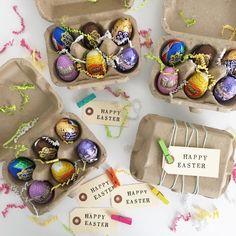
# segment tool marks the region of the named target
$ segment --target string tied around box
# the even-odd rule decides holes
[[[192,130],[192,131],[189,137],[189,128],[187,123],[185,122],[184,121],[185,127],[185,140],[184,145],[185,147],[189,147],[192,141],[194,134],[196,134],[196,147],[199,147],[199,133],[198,128],[196,128],[193,124],[189,124],[189,125]],[[170,146],[175,146],[176,144],[176,139],[178,131],[178,125],[175,119],[174,121],[174,125],[170,140],[169,145]],[[198,194],[200,190],[200,177],[198,176],[196,176],[196,182],[193,194]],[[208,133],[205,127],[203,125],[202,127],[204,131],[204,137],[202,147],[205,148],[208,136]],[[164,182],[166,177],[167,173],[164,169],[162,169],[161,178],[160,176],[160,181],[159,185],[163,185]],[[181,192],[182,194],[184,193],[185,181],[185,176],[182,176]],[[176,176],[172,185],[170,189],[173,190],[176,185],[179,175],[176,175]]]

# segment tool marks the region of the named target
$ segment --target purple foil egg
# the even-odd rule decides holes
[[[220,103],[224,103],[231,100],[232,99],[236,96],[236,77],[232,76],[233,75],[228,75],[220,80],[215,86],[213,92],[215,99]]]
[[[79,158],[83,161],[89,164],[96,162],[98,159],[99,151],[97,145],[92,141],[88,139],[84,139],[78,144],[77,149],[77,153]]]
[[[169,95],[169,94],[177,89],[178,85],[178,73],[175,68],[170,67],[166,67],[163,71],[163,72],[159,74],[156,80],[156,87],[160,92],[161,93],[165,95]]]
[[[79,73],[76,69],[74,64],[72,60],[66,55],[60,55],[57,60],[56,63],[56,69],[57,73],[61,80],[63,80],[65,82],[71,82],[73,81],[78,77]]]
[[[138,63],[139,59],[139,56],[135,48],[129,47],[124,49],[123,49],[120,54],[118,54],[117,58],[115,62],[116,62],[116,69],[121,72],[123,73],[127,73],[131,71],[135,68]]]
[[[31,200],[32,199],[35,203],[40,204],[45,204],[51,201],[53,197],[53,191],[51,191],[52,187],[53,187],[52,184],[47,181],[40,181],[34,180],[30,185],[28,190],[28,194]]]

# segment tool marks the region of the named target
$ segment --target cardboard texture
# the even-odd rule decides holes
[[[178,39],[185,42],[189,53],[196,46],[202,44],[211,44],[217,51],[216,59],[220,57],[225,50],[236,49],[236,42],[228,40],[231,36],[226,33],[223,37],[221,33],[223,26],[227,24],[235,26],[236,15],[230,13],[236,6],[236,2],[232,0],[202,0],[198,1],[190,0],[186,1],[182,0],[164,0],[164,15],[162,23],[163,28],[168,35],[161,37],[155,55],[159,57],[163,44],[170,39]],[[217,102],[214,97],[212,91],[207,91],[203,97],[199,99],[192,99],[186,96],[183,90],[179,90],[173,97],[163,95],[155,88],[155,80],[160,70],[159,64],[155,62],[151,75],[150,89],[153,96],[160,98],[170,103],[188,106],[191,111],[197,112],[203,109],[225,112],[236,110],[236,97],[228,103],[223,105]],[[189,61],[177,67],[180,71],[180,83],[194,73],[194,68]],[[210,73],[212,69],[216,74],[212,73],[217,81],[227,74],[223,72],[221,66],[217,66],[215,60],[210,67]],[[193,17],[197,20],[196,24],[190,27],[186,27],[183,21],[179,15],[179,11],[183,11],[187,17]]]
[[[77,188],[82,179],[87,175],[87,173],[100,166],[106,158],[106,152],[103,146],[81,120],[74,113],[62,113],[63,107],[61,101],[53,91],[50,86],[34,68],[30,63],[23,59],[12,59],[0,68],[1,79],[0,80],[0,101],[5,105],[15,104],[19,107],[21,99],[17,92],[10,91],[9,87],[13,85],[25,82],[31,83],[35,85],[35,90],[27,91],[30,96],[30,102],[25,107],[23,111],[18,110],[16,114],[11,116],[3,114],[0,114],[0,159],[5,161],[3,165],[3,175],[8,184],[18,187],[20,191],[25,186],[25,182],[19,181],[13,178],[8,172],[7,167],[9,162],[15,158],[15,151],[3,148],[3,143],[13,136],[21,123],[30,121],[37,117],[40,119],[33,128],[19,139],[18,143],[26,145],[29,149],[24,153],[20,155],[33,159],[37,158],[31,147],[32,147],[34,141],[43,136],[48,136],[54,138],[60,142],[60,147],[58,153],[58,159],[67,159],[73,162],[78,160],[75,150],[76,147],[81,140],[87,138],[95,142],[99,148],[99,161],[92,165],[87,165],[87,169],[78,176],[78,179],[67,186],[55,190],[53,201],[43,205],[34,204],[38,211],[39,215],[43,214],[49,211],[58,204],[62,198],[68,195]],[[75,120],[81,125],[82,133],[79,139],[73,144],[66,144],[62,142],[55,132],[55,124],[62,118],[70,118]],[[35,162],[36,166],[33,175],[33,180],[48,180],[54,185],[58,184],[52,177],[50,170],[50,165],[41,164],[40,162]],[[28,207],[33,214],[37,214],[29,202],[25,202]],[[22,200],[24,201],[28,191],[24,191]],[[81,162],[81,167],[83,166]]]
[[[146,182],[159,185],[160,183],[162,171],[162,163],[163,153],[160,147],[156,142],[161,138],[165,140],[166,144],[169,144],[174,126],[174,120],[156,115],[149,114],[142,119],[139,126],[135,143],[131,156],[130,171],[133,177],[139,181]],[[233,136],[226,131],[205,127],[207,131],[208,135],[205,148],[218,149],[221,151],[220,157],[219,174],[219,178],[199,177],[199,194],[211,198],[217,198],[225,192],[230,180],[234,162],[233,160],[235,152],[235,140]],[[184,146],[186,131],[185,123],[182,121],[177,121],[178,129],[175,146]],[[189,193],[193,193],[195,189],[197,177],[191,176],[185,176],[184,192]],[[171,188],[174,182],[176,176],[167,174],[162,185],[168,188]],[[193,124],[198,129],[199,137],[199,147],[202,147],[203,141],[205,136],[205,132],[202,126]],[[182,176],[179,176],[173,191],[181,192],[182,182]],[[189,147],[196,147],[196,135],[194,135]],[[189,127],[189,136],[191,131]]]
[[[140,56],[140,45],[137,24],[135,19],[128,15],[121,13],[128,9],[124,5],[124,0],[100,0],[95,3],[92,3],[86,0],[59,0],[53,0],[49,1],[43,0],[36,0],[37,6],[42,17],[47,20],[55,23],[47,29],[45,33],[45,38],[48,56],[48,60],[49,68],[52,80],[57,86],[72,88],[98,88],[102,89],[106,86],[117,83],[125,82],[127,81],[140,71],[141,63],[141,57],[139,58],[139,62],[135,69],[128,73],[121,73],[112,67],[108,67],[108,71],[103,79],[97,79],[91,78],[81,72],[77,79],[71,82],[64,82],[59,78],[55,69],[55,62],[58,56],[58,55],[53,46],[51,40],[51,35],[52,31],[55,27],[60,25],[60,22],[64,16],[67,25],[73,28],[79,29],[88,22],[94,22],[102,27],[104,32],[109,29],[110,30],[116,20],[122,17],[126,17],[131,20],[133,27],[133,33],[131,39],[132,43]],[[115,54],[119,51],[120,47],[115,44],[111,39],[105,39],[99,48],[106,54],[109,55]],[[81,43],[76,43],[71,49],[71,53],[81,59],[86,50]],[[133,0],[127,2],[132,6]]]

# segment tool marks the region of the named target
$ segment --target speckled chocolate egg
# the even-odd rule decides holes
[[[135,68],[139,61],[139,56],[135,48],[131,47],[128,47],[124,49],[117,55],[117,57],[115,61],[116,65],[116,69],[121,72],[123,73],[127,73],[133,71],[131,70],[135,69]]]
[[[187,84],[184,87],[185,94],[189,97],[193,99],[201,98],[206,92],[208,88],[209,80],[208,75],[202,72],[198,72],[194,74],[187,80]]]
[[[132,36],[133,28],[132,24],[130,20],[131,19],[125,18],[119,18],[115,23],[113,27],[112,32],[113,41],[118,45],[122,45],[126,44],[131,37]]]
[[[228,73],[236,75],[236,49],[234,49],[230,51],[226,53],[226,54],[223,58],[222,62],[223,64],[227,69]]]
[[[220,103],[224,103],[229,101],[235,97],[236,95],[236,77],[229,75],[220,80],[215,86],[213,92],[215,99]]]
[[[28,181],[32,179],[33,172],[35,168],[35,163],[31,160],[25,157],[19,157],[19,158],[12,160],[8,165],[8,171],[15,179],[23,181]]]
[[[47,181],[39,181],[35,180],[31,182],[29,187],[28,188],[28,193],[29,197],[34,203],[41,204],[45,204],[49,203],[52,199],[54,195],[54,193],[55,192],[51,191],[52,187],[53,187],[51,183]]]
[[[106,74],[107,70],[107,65],[105,60],[103,56],[101,53],[94,49],[94,50],[89,51],[86,56],[86,69],[89,73],[90,74],[96,76],[104,76]]]
[[[193,55],[199,54],[203,54],[204,56],[204,61],[206,65],[206,66],[210,65],[216,56],[217,52],[215,48],[212,46],[208,44],[201,44],[203,45],[199,45],[194,48],[192,52]],[[197,64],[203,64],[200,61],[196,60],[193,61]]]
[[[75,172],[75,168],[73,164],[69,161],[65,160],[60,160],[60,161],[53,163],[51,167],[51,172],[53,177],[57,182],[62,183],[66,182],[67,181],[72,178],[72,177]]]
[[[45,136],[43,136],[35,141],[32,147],[33,151],[35,152],[38,157],[44,161],[49,161],[54,159],[57,158],[57,155],[60,144],[61,143],[57,142],[59,141],[52,138]]]
[[[77,149],[77,153],[79,158],[83,161],[89,164],[93,163],[97,161],[99,156],[99,150],[96,144],[92,141],[88,139],[84,139],[78,144]]]
[[[169,95],[172,92],[177,89],[178,85],[178,73],[176,69],[172,67],[166,67],[163,71],[163,72],[159,74],[156,80],[156,87],[160,92],[161,93],[165,95]]]
[[[67,118],[63,118],[57,122],[55,129],[57,134],[61,139],[63,141],[67,143],[72,143],[78,139],[81,134],[81,128],[78,122],[74,120]]]
[[[59,78],[65,82],[71,82],[75,80],[78,77],[79,73],[76,69],[74,64],[72,60],[66,55],[61,55],[57,58],[56,65],[56,70],[59,77]]]
[[[99,45],[100,44],[96,41],[103,35],[103,31],[101,27],[97,24],[93,22],[87,22],[81,29],[81,30],[84,34],[89,35],[92,37],[92,41],[91,38],[89,41],[88,37],[85,36],[83,40],[83,43],[86,48],[90,49],[97,48]]]
[[[52,32],[51,38],[54,46],[57,51],[61,51],[63,49],[69,49],[74,40],[71,34],[62,28],[60,27],[56,27]]]
[[[185,43],[179,40],[174,39],[167,42],[162,49],[160,55],[162,62],[166,65],[170,66],[174,66],[180,63],[183,59],[186,52],[186,47]]]

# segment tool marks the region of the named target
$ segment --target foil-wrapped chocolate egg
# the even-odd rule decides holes
[[[102,28],[97,24],[93,22],[87,22],[81,29],[81,31],[86,35],[90,35],[92,38],[92,40],[85,36],[83,40],[83,43],[86,48],[90,49],[97,48],[99,45],[100,44],[96,41],[102,36],[103,32]]]
[[[165,67],[165,68],[162,73],[159,74],[156,80],[156,87],[160,92],[161,93],[165,95],[169,95],[172,92],[177,89],[178,85],[178,73],[176,69],[172,67]]]
[[[73,164],[69,161],[65,160],[60,160],[60,161],[53,163],[51,167],[51,172],[53,177],[57,182],[62,183],[66,182],[67,181],[72,178],[72,177],[75,172],[75,168]]]
[[[185,94],[189,97],[193,99],[201,98],[206,92],[208,88],[209,82],[209,80],[208,75],[202,72],[198,72],[194,74],[187,80],[186,86],[185,84],[184,88]]]
[[[65,82],[71,82],[75,80],[78,77],[79,73],[76,69],[74,64],[72,60],[66,55],[61,55],[57,58],[56,65],[56,70],[59,77],[59,78]]]
[[[186,47],[185,43],[179,40],[176,40],[174,39],[167,42],[162,49],[160,55],[162,62],[166,65],[170,66],[174,66],[180,63],[183,59],[186,52]]]
[[[28,181],[32,179],[33,172],[35,168],[35,163],[31,160],[25,157],[19,157],[19,158],[12,160],[8,165],[8,171],[15,179],[23,181]]]
[[[81,128],[78,122],[74,120],[67,118],[62,118],[62,119],[58,121],[55,127],[56,132],[57,134],[61,139],[63,141],[66,143],[72,143],[78,139],[81,134]]]
[[[94,50],[89,51],[86,56],[86,69],[89,73],[89,74],[97,76],[102,76],[106,74],[107,70],[107,65],[105,60],[103,56],[101,53],[94,49]]]
[[[62,28],[60,27],[56,27],[53,31],[51,36],[52,42],[54,46],[57,51],[61,51],[63,49],[69,49],[74,40],[71,34]]]
[[[77,149],[77,153],[79,158],[83,161],[89,164],[93,163],[97,161],[99,157],[99,150],[96,144],[92,141],[88,139],[84,139],[78,144]]]
[[[45,136],[43,136],[35,141],[32,147],[33,150],[36,154],[40,158],[44,161],[49,161],[54,159],[57,158],[57,155],[60,144],[61,143],[57,142],[59,141],[52,138]]]
[[[52,187],[53,187],[51,183],[47,181],[39,181],[35,180],[31,182],[28,188],[28,195],[31,200],[35,203],[40,204],[45,204],[49,203],[52,199],[54,195],[54,193],[55,192],[51,191]]]
[[[222,62],[223,64],[226,68],[228,72],[228,73],[236,75],[236,49],[234,49],[230,51],[226,53],[226,54],[223,58]]]
[[[193,55],[202,54],[203,54],[204,61],[206,65],[207,66],[211,64],[215,57],[217,53],[216,49],[212,46],[208,44],[201,44],[203,45],[199,45],[194,48],[192,52]],[[202,64],[202,62],[197,60],[197,59],[193,61],[197,64]]]
[[[113,41],[118,45],[122,45],[126,44],[131,37],[132,36],[133,28],[132,24],[130,20],[131,19],[125,18],[119,18],[115,23],[113,27],[112,32]]]
[[[220,80],[215,86],[213,92],[215,99],[220,103],[224,103],[229,101],[233,99],[236,95],[236,77],[229,75]]]
[[[139,56],[135,48],[131,47],[128,47],[124,49],[117,55],[117,57],[115,61],[116,65],[116,69],[121,72],[123,73],[127,73],[132,71],[135,68],[139,61]]]

